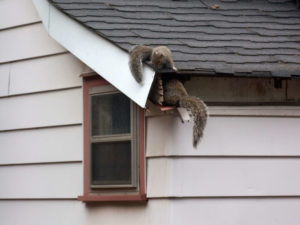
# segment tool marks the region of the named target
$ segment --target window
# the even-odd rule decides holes
[[[84,192],[83,196],[79,196],[79,200],[87,202],[94,201],[140,201],[145,200],[144,151],[144,111],[123,94],[119,92],[108,83],[97,75],[92,77],[84,78]]]

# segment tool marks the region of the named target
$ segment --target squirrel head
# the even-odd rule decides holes
[[[171,51],[165,46],[159,46],[155,48],[154,47],[152,54],[151,60],[156,69],[160,69],[167,68],[172,69],[174,66],[171,54]]]
[[[154,56],[158,58],[162,58],[163,57],[163,53],[158,50],[154,50],[153,55],[154,53]]]

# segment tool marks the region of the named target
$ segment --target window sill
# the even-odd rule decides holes
[[[115,195],[99,196],[92,195],[88,195],[78,196],[78,200],[86,203],[97,202],[146,202],[147,200],[147,198],[145,194],[139,194],[137,195],[118,195],[120,196]]]
[[[166,115],[174,115],[179,116],[182,122],[190,122],[191,120],[191,119],[188,112],[185,108],[183,108],[172,106],[163,106],[155,104],[149,101],[148,100],[147,105],[146,117],[159,116]]]

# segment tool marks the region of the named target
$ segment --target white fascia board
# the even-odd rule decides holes
[[[42,20],[44,25],[50,36],[84,63],[88,66],[136,103],[141,107],[145,108],[148,95],[154,78],[155,72],[151,67],[144,65],[143,80],[143,85],[136,82],[131,74],[129,67],[129,54],[118,47],[109,41],[96,34],[61,12],[53,6],[46,0],[32,0]]]

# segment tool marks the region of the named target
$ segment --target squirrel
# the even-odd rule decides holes
[[[198,98],[193,96],[189,96],[184,87],[182,83],[177,79],[172,79],[165,82],[163,90],[164,90],[164,103],[168,105],[177,106],[185,108],[191,113],[194,119],[193,134],[193,145],[195,149],[200,140],[203,135],[204,128],[205,128],[208,115],[207,106],[203,101]]]
[[[203,131],[205,127],[208,115],[207,107],[203,101],[196,97],[189,96],[184,87],[182,83],[178,79],[174,78],[163,82],[163,100],[164,104],[173,106],[177,106],[185,108],[191,113],[194,119],[193,136],[193,146],[196,147],[200,140],[203,135]],[[133,76],[138,83],[142,83],[142,77],[143,73],[142,68],[142,63],[149,60],[154,68],[160,70],[165,68],[168,69],[172,69],[173,71],[177,71],[177,69],[174,65],[171,52],[166,46],[160,46],[153,48],[147,46],[143,46],[139,45],[134,47],[130,53],[130,58],[129,65]]]
[[[130,59],[129,63],[131,72],[133,76],[138,83],[141,83],[143,74],[142,67],[143,67],[142,63],[146,61],[150,61],[150,64],[156,69],[160,70],[165,68],[168,69],[172,69],[173,71],[177,71],[177,69],[174,65],[171,52],[170,49],[165,46],[160,46],[153,48],[146,46],[138,45],[133,48],[130,52]]]

